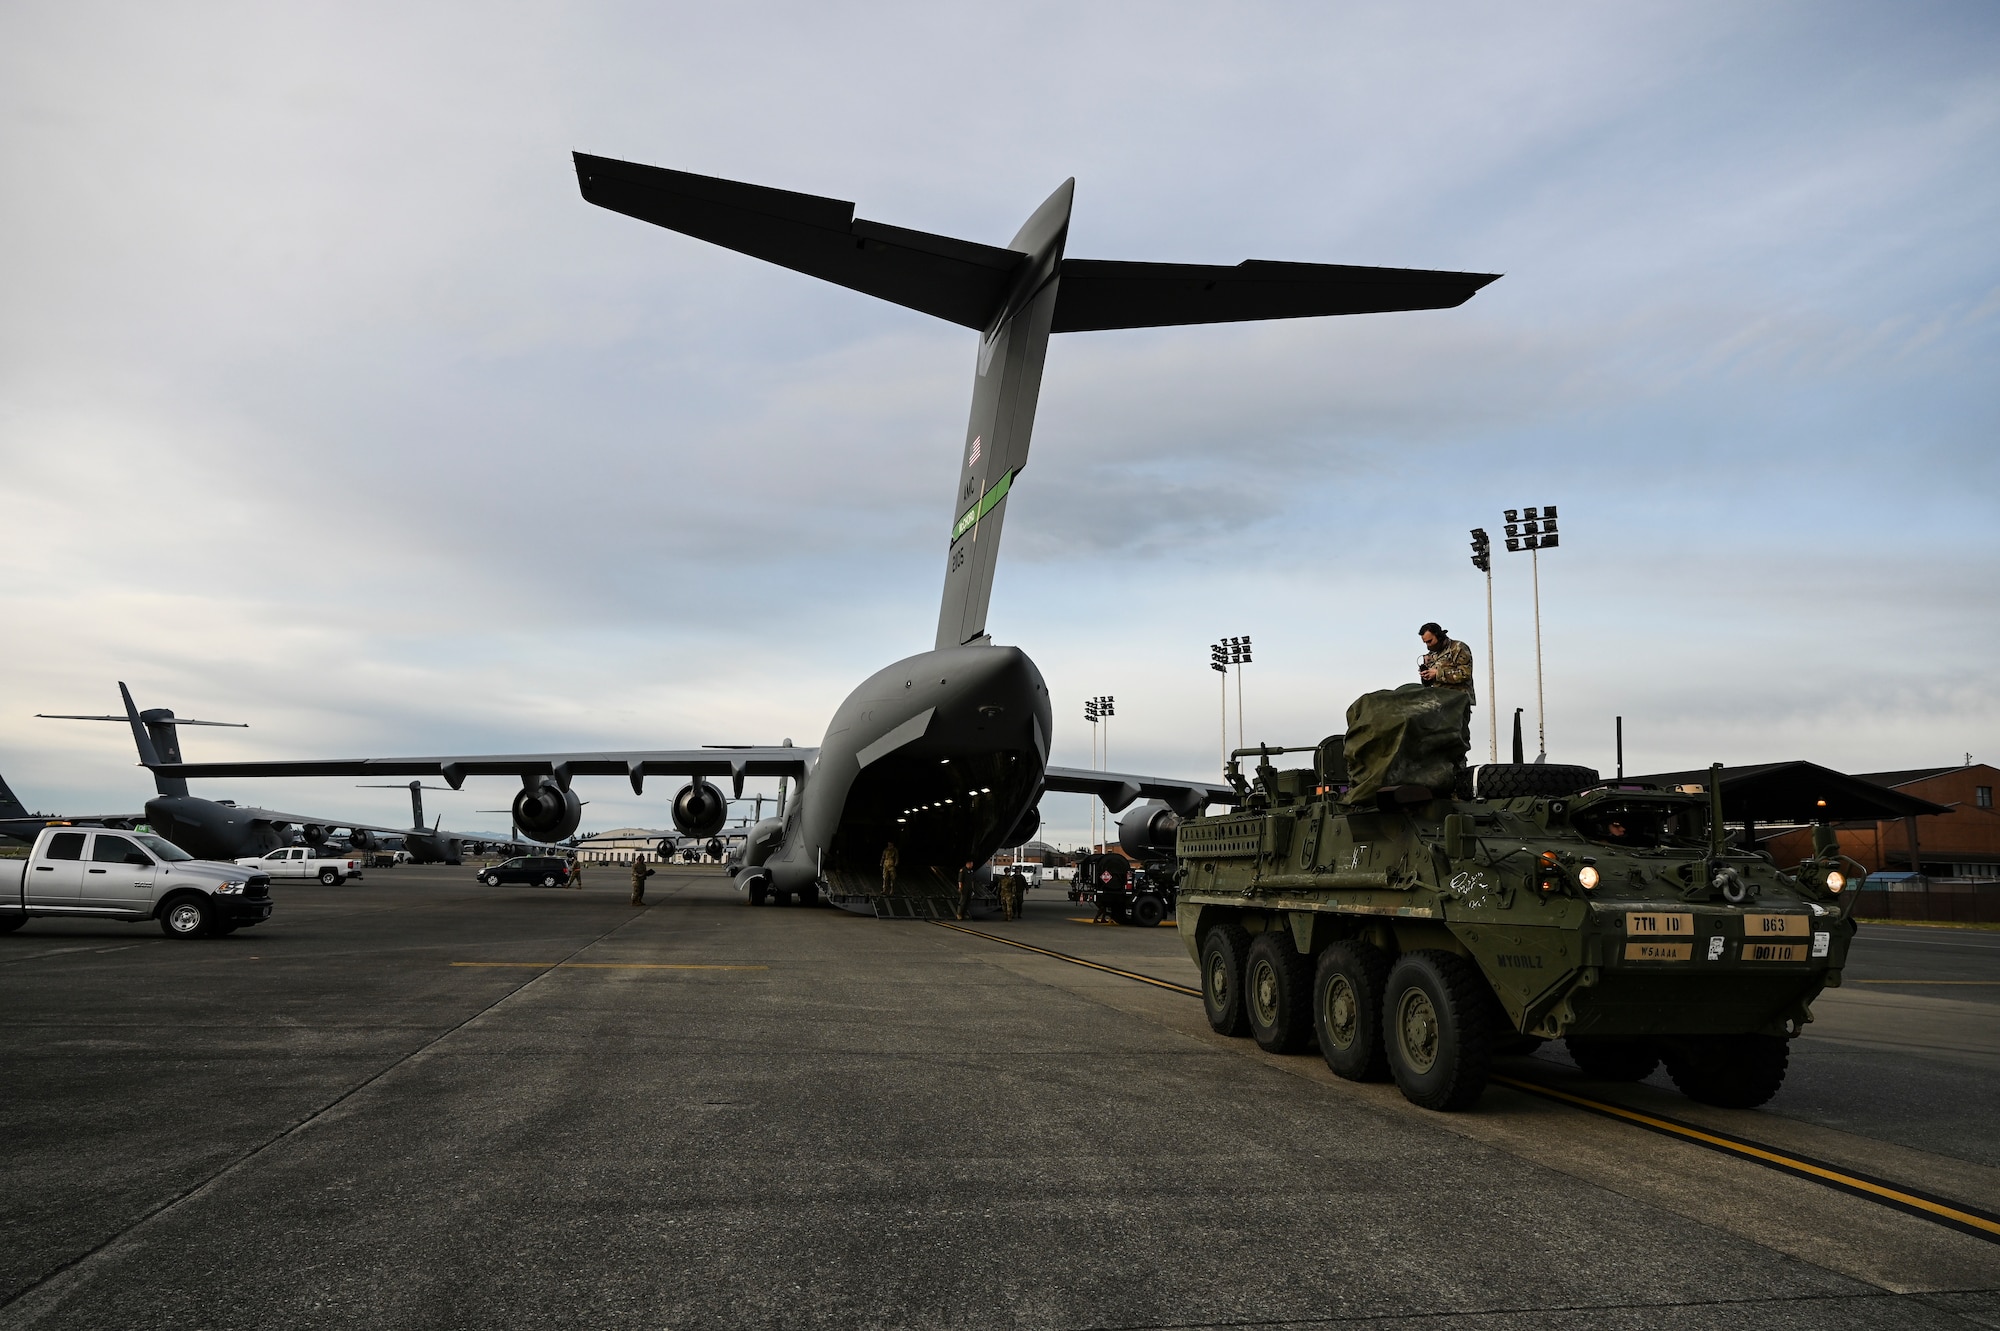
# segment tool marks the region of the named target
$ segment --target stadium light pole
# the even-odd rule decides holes
[[[1243,667],[1252,662],[1251,639],[1248,635],[1226,639],[1229,647],[1230,663],[1236,667],[1238,712],[1238,748],[1244,747],[1243,696]]]
[[[1497,697],[1494,652],[1495,643],[1490,541],[1484,528],[1471,529],[1472,564],[1485,575],[1486,593],[1486,614],[1488,630],[1488,649],[1487,653],[1489,684],[1488,697],[1490,762],[1498,763],[1497,735]]]
[[[1538,729],[1538,762],[1546,761],[1546,737],[1539,593],[1538,553],[1541,548],[1553,549],[1559,546],[1556,505],[1545,505],[1540,508],[1530,507],[1520,510],[1505,510],[1506,545],[1509,551],[1517,552],[1525,548],[1531,555],[1536,653]]]
[[[1092,726],[1092,770],[1097,770],[1097,746],[1099,715],[1098,699],[1091,698],[1086,700],[1084,707],[1085,718]],[[1097,828],[1098,802],[1095,796],[1091,796],[1090,824],[1093,854],[1098,842]]]
[[[1227,710],[1229,655],[1225,640],[1212,643],[1210,650],[1210,668],[1221,674],[1220,689],[1221,765],[1226,769],[1228,761],[1227,722]]]

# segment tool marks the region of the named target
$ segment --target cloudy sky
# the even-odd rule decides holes
[[[0,771],[35,808],[136,808],[150,788],[120,730],[31,719],[35,711],[109,711],[125,678],[145,705],[253,725],[189,735],[190,756],[336,756],[818,740],[833,706],[862,675],[931,644],[975,335],[586,205],[576,195],[572,148],[853,200],[862,216],[1000,245],[1064,177],[1077,177],[1072,256],[1230,263],[1250,257],[1504,272],[1459,311],[1067,336],[1052,345],[1031,464],[1015,489],[989,626],[1036,657],[1057,700],[1056,760],[1090,762],[1084,696],[1116,695],[1110,758],[1119,769],[1210,775],[1220,742],[1213,639],[1250,633],[1247,738],[1306,744],[1337,729],[1353,696],[1412,677],[1416,624],[1435,618],[1485,651],[1484,596],[1465,539],[1507,507],[1556,502],[1566,520],[1541,574],[1549,756],[1609,768],[1616,715],[1624,715],[1629,771],[1800,757],[1857,770],[2000,758],[2000,465],[2000,13],[1989,4],[695,5],[119,5],[21,0],[0,10],[0,457],[8,481],[0,511]],[[1498,703],[1537,715],[1528,556],[1496,556]],[[340,782],[231,783],[200,793],[393,820],[401,797]],[[664,800],[602,781],[585,826],[665,821]],[[488,827],[509,793],[500,781],[432,799],[448,825]],[[1057,796],[1043,810],[1062,836],[1086,826],[1085,801]]]

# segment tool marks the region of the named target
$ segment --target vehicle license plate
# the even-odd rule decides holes
[[[1810,931],[1809,916],[1794,914],[1746,914],[1743,918],[1746,938],[1806,937]]]
[[[1626,929],[1629,937],[1668,938],[1690,938],[1694,931],[1694,916],[1689,913],[1629,912],[1625,915]]]
[[[1625,945],[1624,958],[1628,961],[1691,961],[1693,945],[1691,941],[1674,942],[1660,941],[1629,942]]]
[[[1749,942],[1743,946],[1742,961],[1771,961],[1784,962],[1805,960],[1807,956],[1807,943],[1779,943]]]

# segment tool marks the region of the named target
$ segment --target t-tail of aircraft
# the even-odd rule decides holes
[[[189,792],[185,778],[175,775],[163,775],[157,770],[160,764],[178,764],[183,761],[176,727],[183,725],[248,729],[248,723],[226,723],[176,717],[172,709],[149,709],[143,712],[138,709],[126,684],[120,680],[118,685],[125,710],[123,715],[36,714],[38,718],[83,720],[129,724],[141,764],[153,771],[157,793],[162,796],[187,796]]]
[[[970,418],[961,450],[935,649],[987,642],[986,618],[1007,499],[1026,464],[1048,340],[1054,333],[1457,307],[1498,275],[1251,260],[1232,266],[1089,260],[1065,258],[1074,187],[1068,179],[1038,208],[1004,249],[856,218],[852,203],[577,153],[574,158],[582,195],[591,203],[980,331]]]

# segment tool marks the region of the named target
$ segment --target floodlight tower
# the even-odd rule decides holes
[[[1097,749],[1098,733],[1097,726],[1100,720],[1099,699],[1091,697],[1084,702],[1084,717],[1092,726],[1092,771],[1097,769]],[[1092,796],[1090,810],[1093,853],[1098,840],[1097,832],[1098,800]]]
[[[1229,656],[1226,640],[1211,644],[1210,668],[1221,674],[1220,690],[1221,764],[1225,769],[1228,761],[1227,726],[1227,708]]]
[[[1538,763],[1546,760],[1546,737],[1539,593],[1538,554],[1540,549],[1558,548],[1557,509],[1555,505],[1544,505],[1539,510],[1535,507],[1505,511],[1506,546],[1509,551],[1517,552],[1525,548],[1530,553],[1534,592],[1538,727]]]
[[[1238,711],[1238,748],[1244,747],[1243,698],[1243,667],[1252,662],[1251,639],[1248,635],[1225,640],[1228,646],[1230,663],[1236,667]]]
[[[1487,654],[1489,681],[1488,697],[1490,762],[1498,763],[1497,735],[1497,695],[1495,683],[1493,593],[1489,538],[1483,528],[1471,529],[1472,564],[1485,575],[1486,593],[1486,611],[1488,630],[1488,650]]]

